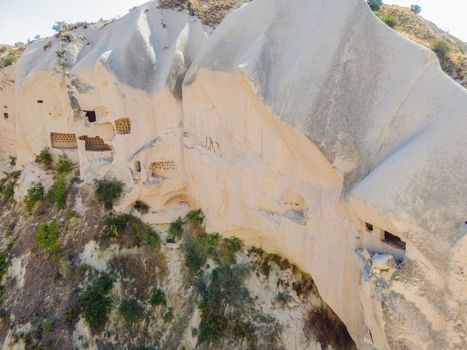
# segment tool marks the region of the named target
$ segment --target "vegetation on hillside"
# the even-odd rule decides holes
[[[5,45],[0,45],[0,69],[10,66],[16,63],[16,62],[24,51],[26,47],[26,44],[19,42],[14,45],[15,46]]]
[[[454,38],[439,30],[432,24],[418,15],[422,9],[414,5],[410,8],[401,7],[393,5],[383,5],[379,6],[375,13],[379,18],[389,26],[403,35],[416,42],[434,51],[438,56],[442,69],[451,77],[462,85],[467,88],[467,53],[460,41],[454,40]]]

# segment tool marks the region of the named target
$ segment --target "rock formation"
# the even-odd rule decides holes
[[[143,220],[152,224],[167,223],[195,208],[202,208],[208,230],[241,238],[247,243],[284,256],[313,276],[321,296],[345,324],[359,349],[461,349],[466,347],[467,185],[467,92],[442,72],[434,53],[402,37],[380,22],[362,0],[321,1],[317,0],[255,0],[233,10],[215,29],[206,24],[191,11],[150,2],[108,25],[86,25],[31,44],[14,67],[0,72],[0,106],[4,112],[0,125],[0,159],[17,156],[17,165],[27,168],[41,150],[49,146],[54,155],[65,154],[79,165],[81,178],[90,184],[97,178],[116,177],[125,183],[125,196],[116,209],[125,212],[138,200],[151,206]],[[19,187],[31,182],[25,171],[19,180]]]

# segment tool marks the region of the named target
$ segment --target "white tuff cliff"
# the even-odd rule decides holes
[[[58,155],[64,153],[79,164],[82,179],[91,182],[98,177],[116,177],[125,182],[126,196],[117,208],[124,212],[138,199],[152,207],[144,220],[150,223],[167,223],[195,207],[204,210],[208,230],[241,237],[245,242],[285,256],[312,275],[323,298],[343,321],[360,349],[461,349],[466,347],[467,311],[467,223],[467,136],[467,92],[443,73],[433,52],[406,40],[380,22],[362,0],[255,0],[231,12],[214,31],[188,12],[158,8],[158,2],[149,2],[107,26],[85,25],[57,38],[44,39],[31,44],[14,68],[0,71],[0,105],[2,109],[0,159],[17,156],[17,164],[26,167],[45,146]]]

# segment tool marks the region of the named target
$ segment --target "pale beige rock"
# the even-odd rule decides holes
[[[42,148],[50,146],[55,156],[64,153],[79,164],[80,175],[87,183],[104,176],[124,180],[126,193],[116,210],[128,211],[137,199],[146,202],[152,209],[143,219],[151,223],[167,223],[193,208],[203,209],[208,230],[236,236],[268,251],[282,254],[312,275],[323,298],[342,319],[360,349],[461,349],[466,347],[467,311],[466,208],[467,93],[443,74],[433,53],[400,37],[373,16],[363,1],[257,0],[232,12],[214,32],[184,11],[159,10],[154,2],[143,5],[123,18],[102,28],[77,28],[70,44],[51,38],[31,44],[16,66],[16,79],[11,69],[0,73],[16,80],[16,97],[9,82],[0,94],[0,105],[15,106],[12,120],[0,122],[0,135],[13,141],[0,145],[0,161],[16,151],[18,163],[32,170],[30,163]],[[374,254],[389,254],[395,263],[374,266]],[[27,181],[20,181],[18,196],[24,195]],[[76,141],[66,135],[51,139],[51,133],[74,134]]]

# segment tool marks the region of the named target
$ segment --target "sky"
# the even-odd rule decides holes
[[[54,32],[51,28],[54,22],[64,20],[68,23],[80,22],[82,21],[95,22],[102,18],[107,19],[127,14],[129,9],[135,6],[148,2],[148,0],[36,0],[0,0],[0,44],[13,44],[19,41],[25,42],[28,38],[32,39],[36,35],[40,35],[43,37],[51,36]]]
[[[131,7],[139,5],[148,0],[24,0],[0,0],[0,44],[13,44],[19,41],[25,42],[28,38],[32,39],[36,34],[46,38],[54,33],[51,28],[54,22],[64,20],[69,23],[83,21],[94,22],[102,18],[106,19],[126,14]],[[386,0],[385,3],[407,6],[416,3],[422,7],[421,15],[434,23],[451,34],[467,42],[467,0]]]

